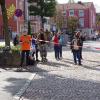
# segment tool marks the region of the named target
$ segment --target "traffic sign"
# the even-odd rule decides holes
[[[16,9],[15,12],[15,16],[20,17],[21,17],[23,13],[21,9]]]

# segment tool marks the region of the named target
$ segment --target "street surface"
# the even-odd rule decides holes
[[[48,62],[45,64],[41,63],[41,62],[36,65],[37,66],[30,67],[30,71],[32,72],[15,72],[15,69],[4,69],[0,68],[0,100],[15,100],[14,95],[15,97],[16,93],[20,92],[20,89],[23,88],[24,84],[28,81],[30,76],[34,73],[37,74],[32,78],[31,82],[26,89],[26,90],[22,95],[20,98],[20,100],[100,100],[100,51],[90,48],[85,48],[84,52],[83,50],[83,55],[82,66],[74,65],[71,51],[66,47],[64,47],[63,50],[63,59],[59,61],[56,61],[54,57],[54,53],[51,49],[50,52],[48,54]],[[84,42],[84,46],[91,45],[92,47],[97,46],[95,47],[99,46],[100,48],[100,44],[99,41],[95,42],[96,41],[90,41],[85,43]]]
[[[74,65],[71,52],[65,48],[64,47],[63,55],[63,59],[60,61],[56,61],[54,58],[54,53],[52,52],[51,51],[48,55],[49,62],[46,64],[38,64],[38,66],[33,68],[34,72],[36,72],[36,74],[31,83],[28,87],[25,92],[20,99],[21,100],[100,100],[100,53],[93,49],[94,50],[87,50],[85,49],[83,53],[83,57],[82,66]],[[100,45],[99,42],[89,42],[84,44],[85,45],[91,45],[92,47]],[[95,44],[97,45],[94,45]]]
[[[12,70],[8,69],[10,70],[1,69],[0,67],[0,100],[13,100],[13,96],[21,89],[19,88],[22,88],[25,83],[25,81],[26,83],[29,77],[30,77],[32,73],[28,72],[14,72],[14,70],[10,69]]]

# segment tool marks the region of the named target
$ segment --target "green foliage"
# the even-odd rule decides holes
[[[35,15],[41,16],[42,27],[44,23],[44,17],[51,17],[55,14],[56,6],[56,0],[28,0],[28,1],[30,4],[29,9],[28,7],[29,11],[29,15],[37,16]],[[35,4],[37,5],[34,5]]]
[[[100,25],[100,15],[97,15],[96,18],[96,26],[99,27]]]
[[[12,46],[11,49],[12,52],[19,52],[20,50],[20,46],[19,45],[17,46]],[[0,46],[0,52],[3,52],[3,49],[6,47],[4,46]]]
[[[67,25],[67,26],[70,32],[73,33],[78,27],[79,23],[78,18],[74,16],[70,16],[69,18],[68,16]]]
[[[29,7],[30,15],[37,15],[41,16],[52,17],[54,15],[56,7],[56,1],[54,0],[28,0],[28,1],[31,5]],[[35,6],[31,4],[33,3],[37,3],[37,5]]]
[[[77,17],[75,16],[69,16],[67,20],[67,25],[70,36],[71,41],[72,40],[74,36],[74,32],[75,32],[79,25],[79,22]]]
[[[52,22],[56,24],[58,29],[64,28],[63,27],[65,22],[64,17],[61,10],[58,10],[57,12],[57,9],[55,14],[52,19],[54,21]],[[67,24],[67,23],[66,22],[66,24]]]

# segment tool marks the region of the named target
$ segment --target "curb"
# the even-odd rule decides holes
[[[37,74],[35,73],[33,74],[29,77],[27,82],[25,84],[20,90],[18,93],[17,92],[13,98],[13,100],[20,100],[21,97],[28,87],[35,76]]]

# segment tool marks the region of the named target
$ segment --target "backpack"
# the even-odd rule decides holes
[[[73,49],[75,50],[79,50],[78,41],[78,39],[74,39],[73,42]]]

